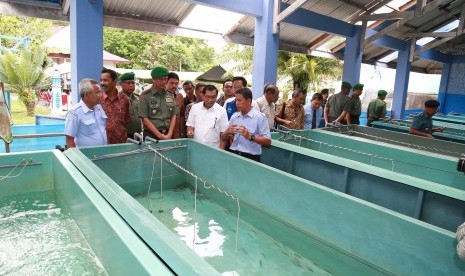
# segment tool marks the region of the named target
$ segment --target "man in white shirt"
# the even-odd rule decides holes
[[[272,129],[274,128],[275,108],[275,102],[278,100],[279,96],[279,90],[277,86],[272,84],[273,83],[269,83],[265,85],[264,90],[264,95],[261,97],[256,101],[259,107],[260,111],[261,112],[267,117],[268,121],[269,128]]]
[[[212,85],[206,85],[203,89],[202,93],[203,95],[203,102],[195,103],[190,111],[186,124],[187,128],[187,138],[193,138],[198,141],[213,147],[225,149],[225,144],[221,139],[221,133],[225,131],[228,127],[228,120],[226,110],[218,104],[216,102],[218,91],[216,87]]]

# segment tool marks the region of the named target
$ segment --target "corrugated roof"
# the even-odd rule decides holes
[[[179,26],[195,6],[194,1],[166,0],[104,0],[104,16],[110,16],[112,20],[106,20],[106,24],[112,26],[134,28],[134,29],[179,34],[196,37],[205,37],[205,31],[192,30],[184,26],[181,30]],[[431,32],[458,18],[465,0],[427,0],[427,6],[440,2],[440,4],[422,14],[422,13],[387,33],[391,37],[409,41],[412,32]],[[347,22],[354,22],[360,20],[359,15],[365,13],[367,9],[373,8],[370,13],[376,12],[373,7],[380,8],[377,4],[381,2],[390,4],[385,0],[310,0],[303,4],[301,8]],[[332,37],[319,31],[294,25],[281,23],[280,38],[286,48],[306,52],[302,45],[320,45]],[[242,19],[226,33],[228,41],[249,44],[253,42],[255,23],[255,18],[247,16]],[[461,54],[465,53],[464,39],[462,35],[434,47],[439,51],[449,54]],[[372,58],[383,57],[392,51],[368,43],[365,47],[364,61],[373,62]],[[405,10],[415,10],[415,2],[411,0],[394,0],[391,6]],[[438,67],[429,61],[422,61],[416,57],[414,63],[416,69],[427,70]],[[381,31],[395,21],[381,20],[376,22],[376,31]],[[33,5],[32,2],[43,3],[45,1],[36,1],[24,1],[23,5]],[[282,2],[290,5],[297,0],[282,0]],[[393,9],[385,7],[380,12],[392,11]],[[46,1],[50,4],[57,3],[57,1]],[[390,65],[395,64],[395,60],[388,63]],[[341,44],[338,49],[343,48],[345,44]],[[150,27],[151,23],[155,27]],[[366,60],[367,56],[370,60]]]

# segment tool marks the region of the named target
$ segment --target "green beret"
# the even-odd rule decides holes
[[[136,75],[132,72],[127,72],[125,73],[121,75],[120,74],[119,80],[121,81],[130,80],[134,80],[135,76]]]
[[[342,82],[341,88],[342,87],[350,89],[352,88],[351,84],[348,82]]]
[[[383,90],[378,90],[378,95],[381,96],[386,96],[387,95],[387,91]]]
[[[440,103],[436,100],[427,100],[425,103],[425,107],[428,107],[435,108],[439,107]]]
[[[358,83],[353,86],[353,90],[362,90],[364,86],[363,84],[359,83]]]
[[[164,67],[160,66],[157,67],[156,67],[151,71],[151,75],[152,79],[155,79],[164,77],[168,75],[169,73],[168,69]]]

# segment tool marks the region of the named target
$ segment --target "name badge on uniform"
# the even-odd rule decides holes
[[[173,103],[173,98],[171,96],[167,95],[166,98],[166,102],[169,103]]]

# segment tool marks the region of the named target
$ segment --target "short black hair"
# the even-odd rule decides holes
[[[200,88],[205,86],[205,83],[197,83],[195,86],[195,91],[199,91]]]
[[[167,76],[168,79],[177,79],[179,82],[179,77],[176,73],[172,72],[170,72]]]
[[[272,83],[267,83],[266,85],[265,83],[264,90],[264,94],[269,93],[275,93],[277,89],[277,86]]]
[[[232,80],[233,82],[238,80],[242,82],[244,88],[245,87],[247,86],[247,81],[244,77],[240,76],[234,76]]]
[[[244,98],[245,100],[250,99],[252,99],[252,92],[249,88],[245,87],[242,87],[244,88],[241,88],[237,90],[236,90],[235,94],[241,94]]]
[[[232,80],[231,79],[227,79],[223,81],[223,88],[225,86],[226,82],[232,82]]]
[[[217,96],[218,94],[218,89],[213,85],[206,85],[203,87],[202,94],[204,94],[205,96],[206,92],[207,91],[215,91]]]
[[[110,76],[112,80],[116,80],[118,76],[117,77],[117,73],[114,70],[105,68],[101,71],[101,74],[107,73],[111,75]]]
[[[425,103],[425,107],[436,108],[440,106],[440,104],[437,100],[429,99],[431,100],[427,100]]]
[[[194,83],[192,81],[188,80],[187,80],[183,82],[182,86],[190,85],[194,86]]]
[[[313,94],[313,95],[311,99],[311,101],[316,100],[323,100],[323,97],[321,93],[317,93]]]
[[[322,89],[320,92],[321,95],[328,94],[329,93],[329,89],[325,88],[326,89]]]
[[[307,92],[301,89],[297,89],[292,92],[292,96],[293,98],[299,96],[301,94],[307,95],[306,94]]]

